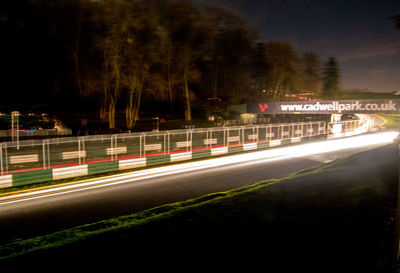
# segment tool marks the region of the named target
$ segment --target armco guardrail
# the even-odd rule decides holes
[[[59,179],[151,166],[173,162],[203,158],[263,148],[297,142],[313,137],[324,136],[340,129],[340,133],[352,132],[363,127],[363,122],[356,120],[337,123],[315,122],[271,124],[252,126],[214,128],[185,130],[107,135],[99,135],[76,137],[69,137],[41,140],[21,141],[17,144],[9,142],[2,143],[0,149],[0,165],[1,169],[0,184],[1,188],[11,187]]]

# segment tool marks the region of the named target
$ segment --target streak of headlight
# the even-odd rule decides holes
[[[248,164],[274,161],[311,155],[320,154],[352,148],[358,148],[382,144],[389,144],[398,136],[399,132],[383,132],[371,134],[356,136],[340,139],[329,140],[272,149],[222,157],[193,162],[142,170],[124,174],[115,175],[103,178],[87,180],[81,183],[67,185],[9,196],[0,198],[1,205],[52,196],[75,192],[125,183],[162,176],[222,166],[231,164],[244,163]],[[17,199],[15,200],[5,201],[8,199]]]

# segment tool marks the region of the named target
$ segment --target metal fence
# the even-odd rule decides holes
[[[196,158],[192,155],[206,151],[214,155],[225,153],[229,150],[235,151],[235,147],[240,147],[241,152],[255,148],[274,146],[285,140],[290,140],[294,142],[302,138],[335,133],[339,123],[343,132],[348,131],[353,131],[363,126],[363,121],[355,121],[345,121],[338,123],[327,123],[323,121],[315,122],[308,122],[258,125],[254,126],[246,126],[213,128],[139,133],[132,133],[109,135],[96,135],[76,137],[67,137],[39,140],[25,140],[18,143],[5,142],[0,145],[0,155],[1,175],[45,169],[119,160],[121,168],[129,168],[133,166],[140,166],[138,159],[155,156],[169,155],[170,162]]]
[[[21,137],[29,137],[50,136],[65,136],[70,135],[72,134],[72,130],[68,128],[66,129],[43,129],[15,130],[0,130],[0,137],[2,137],[7,138],[5,137],[12,138],[13,136],[13,132],[17,134]]]

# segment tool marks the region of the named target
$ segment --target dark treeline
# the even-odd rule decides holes
[[[396,28],[400,30],[400,14],[399,14],[397,15],[396,15],[390,18],[394,23]]]
[[[3,61],[4,77],[3,106],[32,109],[43,106],[54,111],[66,111],[82,113],[97,112],[98,118],[107,121],[110,128],[116,127],[116,116],[124,116],[126,128],[133,128],[140,117],[150,117],[157,113],[181,118],[190,121],[193,116],[205,117],[211,104],[223,106],[261,100],[282,100],[287,94],[310,92],[320,93],[324,87],[330,97],[338,90],[339,76],[336,59],[331,58],[323,71],[319,56],[311,52],[300,54],[287,42],[262,43],[256,32],[238,15],[216,7],[198,8],[184,1],[166,0],[25,0],[12,2],[2,11],[1,20],[4,35],[3,42],[5,46]]]

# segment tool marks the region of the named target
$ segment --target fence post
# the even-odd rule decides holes
[[[229,126],[227,129],[227,146],[229,146],[229,142],[230,132]]]
[[[167,143],[168,151],[167,149],[169,155],[170,153],[170,133],[171,132],[167,131]]]
[[[115,135],[115,147],[114,152],[115,150],[114,156],[114,160],[118,160],[117,159],[118,154],[117,156],[117,150],[116,150],[118,146],[117,145],[117,141],[118,135]]]
[[[260,142],[259,141],[259,127],[260,126],[256,125],[256,134],[257,136],[256,143]]]
[[[299,137],[303,138],[304,134],[304,123],[302,123],[301,126],[301,136]]]
[[[167,146],[166,141],[165,135],[166,136],[164,132],[163,135],[163,140],[162,144],[163,152],[164,156],[166,153],[166,144]],[[158,131],[158,135],[157,139],[160,139],[160,134]]]
[[[210,141],[212,138],[212,129],[210,129],[209,133],[210,131]],[[212,143],[213,142],[209,141],[209,146],[210,144],[209,148],[211,149],[212,147]]]
[[[139,137],[139,157],[142,157],[142,134],[140,134]]]
[[[43,159],[42,157],[43,163],[43,169],[46,169],[46,159],[45,144],[46,140],[43,140],[42,143],[42,149]]]
[[[113,160],[113,135],[111,135],[110,142],[110,150],[111,160]]]
[[[203,139],[204,144],[207,143],[207,145],[205,145],[207,149],[209,144],[208,143],[208,137],[209,133],[207,129],[206,133],[206,137],[207,141],[205,143]]]
[[[86,154],[87,156],[85,145],[85,137],[83,137],[82,140],[82,150],[84,151],[83,162],[84,164],[86,161]]]
[[[188,150],[189,144],[188,146],[189,138],[189,130],[186,130],[186,153]]]
[[[143,155],[146,156],[146,148],[145,150],[146,142],[146,133],[144,133],[143,136]]]
[[[117,144],[117,134],[116,136],[115,134],[111,136],[110,140],[111,148],[110,146],[111,150],[111,159],[112,161],[117,159],[117,150],[116,152]]]
[[[193,131],[190,131],[190,150],[192,153],[193,139]]]
[[[3,143],[0,143],[0,153],[1,169],[1,174],[2,176],[4,171],[3,162]]]
[[[81,144],[80,141],[81,143],[81,139],[79,136],[78,141],[78,161],[80,166],[81,164],[81,151],[80,146],[81,148]]]
[[[291,131],[292,129],[291,136],[290,138],[294,138],[295,136],[295,126],[292,122],[291,127]]]
[[[4,143],[5,160],[5,172],[8,172],[8,157],[7,146],[7,142]]]
[[[226,127],[224,127],[223,140],[223,146],[226,146]]]
[[[46,143],[47,145],[47,167],[51,167],[50,160],[51,162],[50,157],[50,144],[49,146],[50,141],[48,139]]]

